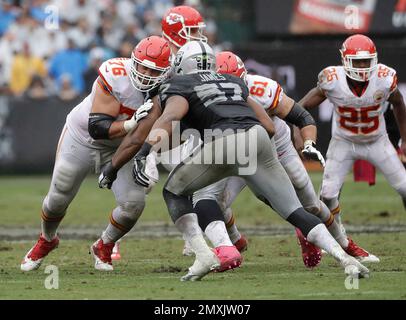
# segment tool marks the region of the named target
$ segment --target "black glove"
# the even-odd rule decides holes
[[[132,174],[133,172],[133,178],[135,182],[136,183],[144,187],[148,188],[151,182],[146,173],[145,174],[146,166],[146,159],[152,147],[150,144],[146,143],[145,142],[139,151],[134,158],[134,164]]]
[[[117,174],[118,170],[114,168],[111,161],[103,168],[101,175],[100,173],[100,175],[98,180],[99,182],[99,187],[102,188],[106,188],[111,189],[113,183],[117,177]]]

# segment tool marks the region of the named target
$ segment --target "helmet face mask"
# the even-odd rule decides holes
[[[376,49],[374,44],[371,39],[363,35],[355,35],[350,37],[344,42],[342,47],[340,50],[342,62],[346,75],[351,79],[361,82],[369,81],[375,74],[378,62]],[[370,63],[366,67],[368,59]]]
[[[132,53],[131,58],[132,62],[129,75],[132,85],[138,90],[142,92],[146,92],[158,86],[166,79],[170,69],[170,49],[165,39],[155,36],[141,40]]]
[[[181,75],[205,71],[216,71],[216,60],[213,51],[207,43],[192,41],[184,45],[178,52],[175,59],[174,65],[174,69],[175,73]]]

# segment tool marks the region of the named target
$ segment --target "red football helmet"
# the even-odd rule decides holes
[[[194,8],[187,6],[177,6],[169,9],[163,17],[161,23],[162,31],[165,38],[179,48],[185,44],[186,42],[194,40],[207,42],[207,38],[201,33],[206,26],[200,13]],[[196,31],[198,35],[193,35]]]
[[[377,53],[375,45],[372,40],[368,37],[360,34],[356,34],[349,37],[345,40],[340,50],[344,69],[347,76],[352,79],[358,81],[368,81],[373,75],[377,67]],[[354,67],[354,60],[365,60],[370,59],[370,63],[369,67],[364,68]]]
[[[243,62],[238,56],[233,53],[229,51],[222,51],[216,55],[216,65],[218,73],[226,74],[230,74],[241,78],[245,80],[246,75],[247,71]]]
[[[132,52],[131,58],[132,62],[130,73],[130,79],[134,87],[143,92],[149,91],[160,84],[166,77],[170,69],[171,62],[170,60],[171,54],[169,46],[167,42],[164,38],[157,36],[151,36],[144,39],[139,42]],[[149,69],[152,73],[147,74],[138,70],[138,65],[141,65]]]

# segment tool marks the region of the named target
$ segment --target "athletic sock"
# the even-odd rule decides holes
[[[347,255],[344,251],[340,245],[332,236],[329,232],[324,224],[317,224],[314,228],[310,230],[307,236],[307,240],[313,244],[324,250],[330,254],[336,259],[340,261]]]
[[[206,237],[210,240],[214,247],[223,246],[231,246],[233,245],[231,241],[227,232],[226,227],[223,221],[213,221],[206,227],[205,231]]]

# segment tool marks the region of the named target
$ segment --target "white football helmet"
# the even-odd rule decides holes
[[[216,58],[214,54],[213,50],[207,43],[199,41],[190,41],[180,48],[175,58],[174,65],[174,70],[175,74],[183,75],[186,74],[199,72],[204,71],[216,71]]]

